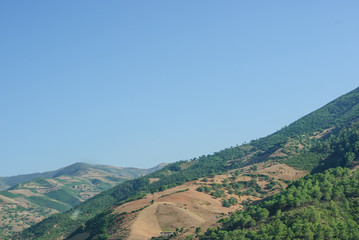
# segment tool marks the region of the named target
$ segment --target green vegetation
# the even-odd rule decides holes
[[[53,201],[49,199],[44,197],[35,196],[31,196],[27,198],[29,201],[37,205],[45,208],[49,208],[54,209],[60,212],[63,212],[68,210],[71,208],[67,205],[65,205],[61,203]]]
[[[226,164],[228,161],[238,159],[245,155],[245,151],[240,147],[234,147],[219,152],[212,155],[203,156],[193,160],[189,166],[187,161],[183,161],[171,164],[152,174],[125,182],[109,190],[99,194],[93,198],[75,207],[67,213],[59,214],[49,218],[38,224],[25,230],[18,238],[22,238],[33,239],[36,235],[38,239],[48,239],[58,235],[60,232],[69,234],[74,231],[84,222],[88,220],[112,206],[120,204],[120,202],[133,197],[141,193],[159,192],[182,184],[188,181],[194,180],[202,177],[220,173],[238,166],[238,163],[231,165]],[[158,182],[149,183],[149,178],[160,178]],[[79,213],[76,219],[69,218],[75,212]],[[54,230],[48,227],[55,225],[59,226]]]
[[[0,192],[4,196],[14,199],[14,202],[5,202],[1,204],[0,223],[1,230],[0,239],[5,239],[26,226],[37,224],[39,220],[52,214],[56,211],[64,212],[79,204],[90,197],[110,188],[116,184],[126,181],[123,176],[126,175],[126,169],[130,171],[129,176],[143,173],[147,171],[152,171],[151,169],[145,170],[133,168],[117,168],[108,166],[83,164],[78,163],[56,171],[32,175],[30,176],[57,176],[59,177],[49,179],[35,178],[31,181],[22,183],[14,186],[8,190]],[[96,179],[87,178],[82,176],[82,174],[89,175],[96,175]],[[71,214],[69,218],[77,220],[76,214]],[[61,219],[61,216],[55,219]],[[130,178],[126,176],[126,179]]]
[[[313,175],[309,175],[302,179],[293,182],[287,189],[280,193],[255,206],[250,206],[244,211],[239,211],[235,213],[230,217],[221,220],[222,227],[217,229],[213,228],[209,229],[199,238],[203,240],[210,239],[359,239],[359,171],[351,172],[349,170],[340,167]]]
[[[351,126],[347,128],[344,128],[336,134],[331,136],[325,141],[319,142],[315,150],[318,152],[326,152],[329,156],[313,171],[315,172],[322,171],[329,168],[338,166],[347,167],[351,166],[354,162],[354,161],[358,160],[359,154],[359,123],[354,123],[356,124],[351,124]]]
[[[5,191],[1,191],[0,194],[7,197],[12,198],[20,197],[22,195],[11,193],[13,192]]]
[[[228,200],[226,199],[223,200],[222,205],[224,207],[229,207],[238,203],[238,200],[236,198],[232,197]]]
[[[317,167],[320,163],[323,158],[327,157],[327,154],[323,154],[323,153],[319,151],[314,151],[316,152],[308,152],[297,155],[283,161],[282,162],[297,169],[300,169],[309,171]]]
[[[228,178],[224,178],[221,183],[213,183],[201,181],[199,186],[197,187],[197,191],[206,193],[216,198],[222,198],[222,207],[230,207],[237,204],[238,202],[237,198],[233,197],[236,195],[240,197],[241,196],[246,196],[249,198],[250,196],[259,197],[263,198],[263,196],[270,195],[274,189],[282,189],[281,184],[273,179],[275,178],[262,174],[245,173],[243,176],[247,176],[251,178],[251,180],[245,181],[238,181],[237,178],[239,175],[239,171],[235,171]],[[246,200],[240,203],[247,205],[252,200]],[[256,171],[259,169],[256,167],[252,167],[248,170],[252,171]],[[267,186],[261,188],[258,183],[260,181]]]
[[[355,122],[343,128],[336,128],[327,138],[319,139],[314,138],[308,142],[305,149],[300,150],[295,154],[278,159],[278,161],[294,167],[298,169],[308,170],[314,172],[320,172],[333,167],[339,166],[346,167],[350,167],[354,162],[358,160],[359,154],[359,122]]]
[[[303,134],[311,134],[319,130],[330,128],[334,126],[343,127],[349,123],[357,120],[359,116],[359,88],[358,88],[338,98],[319,109],[303,117],[297,121],[282,129],[264,138],[252,141],[250,144],[259,150],[264,151],[276,149],[283,145],[288,138],[295,136],[299,136]]]
[[[106,239],[108,229],[111,223],[115,221],[118,222],[123,220],[123,216],[120,216],[112,213],[112,210],[108,210],[99,214],[95,217],[86,223],[86,225],[81,226],[81,231],[87,232],[91,233],[90,238],[92,238],[95,236],[99,237],[96,239]],[[77,234],[77,232],[74,233]]]
[[[67,204],[71,206],[74,206],[80,203],[80,201],[78,198],[74,197],[72,193],[69,191],[65,189],[60,189],[56,191],[52,191],[45,194],[47,196],[51,198]]]
[[[41,186],[49,188],[54,187],[54,185],[50,183],[50,182],[45,179],[41,178],[37,178],[33,180],[32,181],[32,182],[38,185],[42,185]],[[16,189],[20,188],[18,187],[20,186],[16,186]]]
[[[0,177],[0,190],[4,190],[10,188],[12,188],[21,183],[32,181],[37,178],[42,179],[54,178],[62,176],[69,176],[76,177],[86,173],[87,172],[95,170],[100,170],[104,172],[109,174],[109,178],[111,178],[111,175],[117,175],[113,179],[108,179],[111,181],[118,182],[116,181],[122,182],[129,179],[135,178],[139,176],[148,174],[153,172],[163,167],[163,163],[153,168],[149,169],[127,168],[119,168],[110,166],[102,165],[92,165],[84,163],[76,163],[69,166],[59,169],[55,171],[51,171],[42,173],[29,174],[7,177]]]

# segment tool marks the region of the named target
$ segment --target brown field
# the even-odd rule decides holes
[[[42,196],[41,194],[37,194],[33,192],[28,189],[17,189],[15,190],[9,190],[9,192],[16,194],[20,194],[26,196],[26,197],[35,196]]]
[[[150,183],[151,183],[161,180],[159,178],[149,178]]]
[[[309,173],[306,171],[297,170],[285,164],[278,164],[256,171],[261,174],[265,174],[277,179],[290,180],[294,180],[303,177]]]
[[[4,203],[19,203],[15,200],[2,195],[0,195],[0,199],[4,201]]]
[[[227,213],[234,210],[234,208],[226,208],[222,207],[221,199],[216,199],[207,194],[196,191],[197,185],[194,185],[194,182],[190,182],[185,184],[153,195],[149,195],[144,199],[129,203],[125,206],[120,206],[121,210],[132,210],[137,207],[142,207],[154,200],[154,203],[140,212],[138,216],[132,224],[129,239],[133,240],[146,239],[150,239],[154,236],[160,236],[162,231],[174,231],[178,228],[185,227],[196,227],[200,226],[204,227],[208,227],[216,222],[221,213]],[[175,192],[189,188],[188,191],[176,193]],[[168,196],[160,197],[171,193],[175,193]]]
[[[142,240],[150,239],[153,237],[161,236],[161,232],[176,232],[180,233],[174,239],[184,239],[185,235],[194,234],[196,228],[200,227],[204,230],[210,227],[214,227],[218,225],[218,220],[226,216],[239,209],[243,209],[242,201],[258,201],[265,197],[276,193],[287,186],[283,180],[293,180],[305,176],[307,172],[297,170],[284,164],[280,164],[272,162],[263,163],[255,164],[258,170],[254,172],[250,165],[241,169],[242,173],[238,177],[234,177],[235,170],[219,175],[212,177],[208,177],[206,182],[203,178],[195,181],[191,181],[176,187],[152,194],[148,194],[141,199],[129,202],[114,208],[114,213],[123,216],[121,221],[114,223],[113,230],[109,239],[119,239]],[[251,181],[252,177],[257,179],[256,182],[264,192],[264,194],[251,195],[250,193],[238,196],[233,193],[230,194],[228,189],[225,189],[225,195],[219,198],[215,198],[208,193],[200,192],[196,190],[199,186],[208,186],[214,183],[222,185],[231,181]],[[263,174],[278,182],[272,189],[264,190],[270,181],[262,178],[243,174]],[[228,199],[231,197],[237,198],[238,203],[229,207],[222,207],[222,203],[224,199]],[[72,238],[72,240],[77,240],[86,239],[90,233],[82,233]],[[160,179],[151,179],[152,183]],[[244,187],[243,193],[247,190]],[[179,229],[183,229],[182,231],[178,232]]]
[[[238,209],[244,208],[240,203],[244,200],[256,201],[261,199],[260,197],[248,196],[226,195],[235,197],[239,203],[229,208],[222,207],[222,199],[214,197],[205,193],[196,191],[197,187],[202,184],[221,183],[232,176],[231,171],[226,174],[218,175],[212,178],[208,178],[208,182],[203,182],[203,180],[192,181],[176,187],[164,191],[146,195],[144,198],[124,204],[115,208],[116,213],[128,212],[127,213],[145,208],[135,214],[137,215],[131,221],[126,223],[130,230],[129,236],[125,239],[136,240],[152,239],[150,237],[160,236],[162,232],[173,232],[184,227],[185,231],[182,237],[188,234],[193,234],[196,227],[201,227],[205,229],[212,226],[216,226],[218,220],[222,217]],[[258,171],[252,173],[265,174],[277,180],[293,180],[305,176],[307,172],[297,170],[284,164],[266,165],[268,164],[258,164]],[[240,175],[236,179],[236,181],[250,181],[252,177]],[[264,181],[257,181],[261,188],[264,188],[268,182]],[[281,187],[277,188],[267,193],[272,194],[279,192]],[[286,187],[285,182],[279,181],[282,186]],[[245,167],[245,172],[249,173],[249,167]],[[187,189],[189,191],[177,192]]]

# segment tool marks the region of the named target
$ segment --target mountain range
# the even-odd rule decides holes
[[[129,179],[150,173],[155,171],[167,164],[160,164],[153,168],[147,169],[143,169],[127,167],[117,167],[105,165],[99,165],[83,163],[79,162],[59,169],[54,171],[49,171],[41,173],[36,173],[5,177],[0,177],[0,190],[4,190],[23,182],[27,182],[32,180],[36,178],[54,178],[64,176],[81,176],[90,171],[102,171],[103,173],[107,172],[107,174],[113,174],[122,179]]]
[[[4,237],[24,229],[31,226],[54,213],[64,212],[94,196],[101,192],[127,180],[151,173],[164,167],[167,164],[161,164],[153,168],[148,169],[128,168],[103,165],[94,165],[83,163],[77,163],[54,171],[9,177],[1,178],[2,187],[8,189],[0,191],[0,237]]]
[[[359,158],[359,87],[272,134],[239,146],[232,147],[207,155],[200,156],[187,161],[181,161],[170,164],[153,173],[123,182],[108,190],[102,192],[66,212],[55,214],[20,233],[13,235],[13,239],[204,239],[359,239],[359,170],[356,170]]]

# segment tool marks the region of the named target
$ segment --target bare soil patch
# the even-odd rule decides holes
[[[197,191],[198,186],[203,185],[209,185],[213,183],[222,184],[224,180],[232,177],[232,174],[230,173],[215,176],[212,178],[207,177],[207,182],[200,180],[188,182],[183,185],[152,194],[147,194],[144,198],[124,204],[115,208],[115,213],[119,214],[124,212],[131,213],[135,212],[136,217],[129,220],[125,223],[130,232],[127,239],[136,240],[150,239],[161,235],[161,232],[171,232],[183,227],[187,230],[175,239],[181,239],[186,235],[194,232],[196,227],[202,227],[203,230],[217,225],[217,221],[224,216],[238,209],[243,209],[242,201],[248,201],[252,202],[261,200],[263,198],[250,195],[240,196],[227,194],[226,199],[233,197],[237,199],[238,203],[228,208],[222,206],[223,198],[215,198],[207,193]],[[254,172],[249,170],[251,166],[244,168],[244,173],[262,174],[267,175],[277,180],[293,180],[305,176],[308,172],[297,170],[284,164],[266,164],[257,164],[258,170]],[[236,179],[236,181],[250,181],[252,177],[241,174]],[[283,181],[278,181],[279,185],[268,192],[270,195],[280,191],[280,185],[284,185]],[[263,190],[270,181],[258,180],[258,183]]]
[[[308,172],[294,169],[294,168],[289,166],[285,164],[278,164],[256,171],[261,174],[265,174],[277,179],[290,180],[298,179],[299,178],[303,177],[308,174]]]
[[[7,197],[2,195],[0,195],[0,199],[2,200],[6,203],[19,203],[13,199]]]
[[[220,216],[224,213],[226,214],[236,209],[240,208],[240,205],[230,208],[222,207],[221,199],[216,199],[209,195],[208,194],[196,191],[197,185],[196,186],[193,181],[183,185],[154,194],[148,194],[145,198],[131,202],[125,204],[116,208],[115,211],[118,213],[126,211],[129,212],[140,209],[148,205],[150,205],[141,211],[133,222],[130,229],[131,229],[129,239],[133,240],[142,239],[150,239],[154,236],[160,236],[161,232],[168,231],[175,231],[175,229],[183,227],[194,228],[200,226],[203,228],[211,226],[215,224]],[[225,175],[216,177],[215,181],[221,181]],[[154,202],[151,206],[152,199]],[[182,191],[188,189],[187,191]]]
[[[138,216],[132,226],[130,235],[128,239],[131,240],[138,240],[149,239],[153,236],[159,235],[160,231],[161,233],[161,228],[156,217],[156,213],[158,205],[159,204],[155,204],[143,210]]]
[[[289,156],[287,154],[282,152],[283,148],[280,148],[278,149],[273,153],[268,157],[270,158],[281,157],[285,157]]]
[[[322,138],[323,137],[329,133],[332,132],[335,127],[331,127],[331,128],[326,129],[322,132],[315,133],[317,134],[314,136],[312,136],[318,139]]]
[[[149,178],[150,183],[152,183],[160,180],[160,178]]]

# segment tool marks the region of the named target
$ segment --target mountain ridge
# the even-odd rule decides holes
[[[284,128],[268,136],[240,146],[227,148],[209,155],[200,156],[189,161],[181,161],[170,164],[160,170],[149,175],[125,182],[79,205],[67,213],[54,216],[26,230],[14,239],[45,239],[57,237],[65,239],[73,232],[81,233],[81,224],[92,223],[92,227],[96,225],[88,239],[96,237],[107,239],[110,232],[106,232],[106,228],[110,228],[111,222],[105,222],[114,217],[110,210],[115,206],[119,206],[127,202],[144,198],[146,194],[160,192],[199,178],[213,176],[244,167],[254,167],[260,163],[283,163],[294,164],[302,161],[309,164],[308,170],[313,169],[332,153],[325,151],[317,155],[316,149],[323,149],[331,143],[326,141],[346,127],[357,120],[359,116],[359,88],[358,88],[332,101],[321,108],[301,118]],[[72,220],[70,216],[75,212],[79,212],[78,218]],[[282,148],[282,154],[273,154]],[[319,136],[326,135],[325,139],[317,136],[319,131]],[[335,131],[328,131],[334,127]],[[251,192],[259,190],[252,189]],[[57,229],[52,228],[57,225]]]
[[[143,169],[131,167],[118,167],[109,165],[95,164],[90,164],[81,162],[77,162],[67,166],[54,170],[42,172],[26,174],[21,174],[12,176],[0,177],[0,190],[4,190],[8,188],[12,187],[22,182],[30,181],[36,178],[50,178],[59,177],[65,175],[72,175],[76,173],[71,174],[71,171],[78,171],[81,169],[95,168],[100,169],[104,169],[107,171],[112,172],[111,169],[113,169],[113,173],[116,173],[124,177],[129,177],[132,175],[125,172],[137,172],[135,171],[141,172],[139,175],[143,172],[143,174],[147,174],[156,170],[168,164],[164,163],[161,163],[154,167],[147,169]]]
[[[359,87],[345,94],[326,104],[322,107],[302,117],[285,127],[265,137],[253,140],[249,143],[256,147],[261,146],[261,148],[265,147],[267,149],[281,143],[283,139],[297,134],[304,133],[309,133],[317,131],[317,130],[329,128],[335,125],[343,126],[351,122],[359,119]],[[273,141],[272,145],[268,145],[268,141]]]

